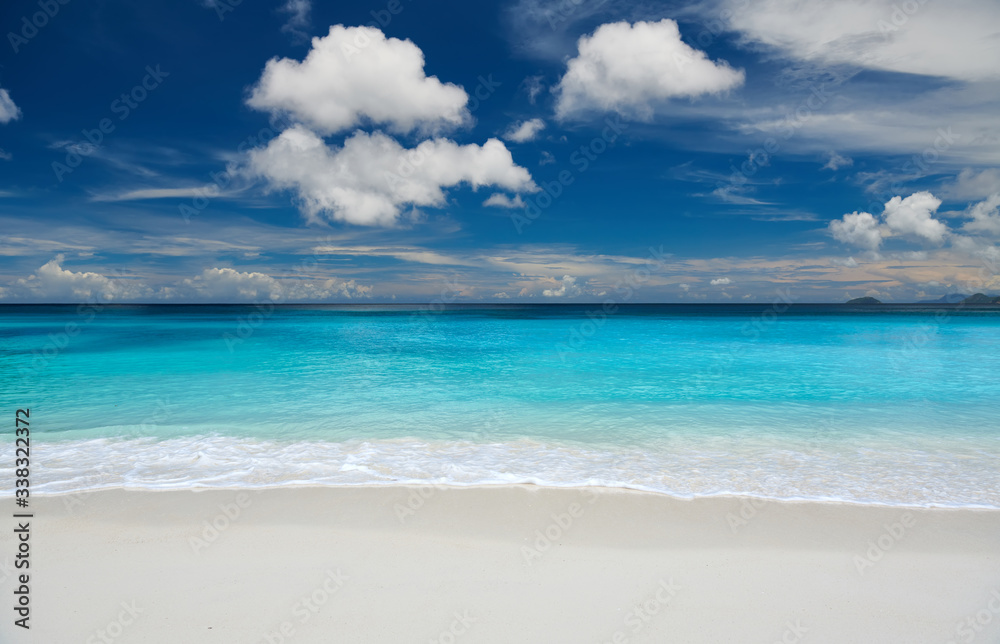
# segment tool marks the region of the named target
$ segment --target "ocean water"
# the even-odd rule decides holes
[[[462,485],[525,482],[556,486],[603,485],[656,491],[686,498],[726,494],[898,505],[1000,507],[1000,309],[947,306],[777,305],[632,305],[605,311],[600,305],[546,306],[0,306],[0,463],[0,490],[13,490],[15,409],[31,409],[32,492],[38,494],[116,487],[145,488],[413,483]]]

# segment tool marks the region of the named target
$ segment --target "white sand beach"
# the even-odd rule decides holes
[[[13,626],[15,615],[9,607],[0,632],[4,642],[224,643],[296,642],[474,643],[775,642],[843,643],[994,642],[1000,635],[1000,510],[918,509],[811,503],[763,502],[737,498],[679,500],[660,495],[607,489],[557,489],[520,486],[421,489],[402,486],[147,492],[117,490],[33,498],[31,526],[31,634]],[[9,528],[0,535],[0,560],[7,556],[2,588],[8,600],[17,588],[14,533]]]

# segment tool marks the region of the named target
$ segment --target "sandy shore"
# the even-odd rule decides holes
[[[1000,635],[1000,511],[922,510],[809,503],[753,503],[738,497],[681,501],[658,495],[601,489],[547,489],[515,486],[487,488],[291,488],[262,491],[106,492],[33,498],[30,545],[31,634],[13,626],[14,612],[8,607],[0,629],[2,642],[70,643],[331,642],[441,643],[772,642],[846,643],[995,642]],[[6,528],[0,537],[4,597],[15,597],[15,533]]]

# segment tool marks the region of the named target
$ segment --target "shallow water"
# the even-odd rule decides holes
[[[447,307],[249,306],[0,306],[0,411],[7,419],[0,457],[12,463],[14,411],[31,407],[33,490],[54,492],[124,485],[143,488],[223,485],[534,482],[550,485],[600,484],[654,490],[684,496],[738,493],[772,497],[918,505],[1000,505],[1000,310],[939,307],[678,305],[622,307],[610,314],[599,306],[451,306]]]

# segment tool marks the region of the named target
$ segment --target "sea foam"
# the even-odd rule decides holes
[[[699,441],[668,441],[640,449],[538,441],[527,439],[506,442],[434,441],[415,439],[287,442],[225,436],[193,436],[158,440],[153,438],[66,440],[33,444],[32,492],[36,494],[76,493],[118,487],[143,490],[301,486],[410,485],[455,485],[532,484],[557,487],[596,486],[642,490],[684,498],[742,494],[761,498],[886,505],[1000,508],[1000,470],[995,466],[1000,446],[955,440],[943,448],[940,439],[893,447],[873,441],[851,447],[809,444],[784,447],[772,440],[744,439],[709,445]],[[0,444],[0,459],[13,459],[13,444]]]

